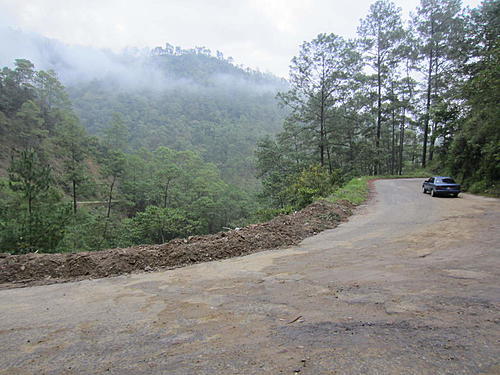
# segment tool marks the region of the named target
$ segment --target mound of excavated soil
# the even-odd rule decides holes
[[[334,228],[351,214],[352,205],[347,202],[341,202],[334,204],[324,201],[318,201],[298,212],[288,215],[279,216],[268,222],[249,226],[241,229],[204,236],[194,236],[187,239],[176,239],[162,245],[145,245],[91,252],[52,254],[26,254],[20,255],[0,254],[0,284],[12,283],[27,284],[50,283],[88,278],[98,278],[140,271],[149,271],[164,268],[172,268],[202,262],[244,255],[268,249],[272,249],[296,244],[307,237],[327,229]]]

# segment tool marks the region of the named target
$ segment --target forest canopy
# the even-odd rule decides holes
[[[278,136],[261,139],[257,149],[259,175],[263,180],[264,195],[275,208],[283,208],[297,205],[297,201],[308,202],[326,193],[320,181],[330,178],[330,191],[351,176],[404,174],[420,168],[436,173],[453,175],[470,191],[497,194],[500,173],[499,70],[500,1],[486,0],[476,9],[462,9],[460,0],[422,0],[408,23],[403,21],[400,10],[389,0],[378,0],[371,5],[369,13],[360,23],[357,38],[349,40],[335,34],[321,34],[301,45],[298,55],[292,59],[289,78],[290,89],[279,94],[282,105],[290,111]]]
[[[257,182],[252,164],[253,146],[260,135],[272,132],[280,117],[271,88],[233,87],[231,92],[222,88],[228,83],[200,83],[182,88],[144,91],[117,89],[112,82],[91,82],[70,88],[71,97],[52,71],[37,70],[29,60],[17,59],[13,69],[6,67],[0,72],[0,133],[2,139],[0,201],[0,251],[19,253],[37,251],[47,252],[92,250],[145,243],[162,243],[174,238],[217,232],[226,227],[241,225],[250,220],[257,206],[252,198]],[[261,80],[274,84],[281,81],[274,78],[270,81],[258,72],[250,72],[232,66],[242,77],[257,86]],[[182,52],[182,66],[188,69],[188,59],[207,69],[203,60],[215,60],[208,56]],[[220,59],[216,66],[228,69],[229,62]],[[164,59],[155,53],[153,59]]]

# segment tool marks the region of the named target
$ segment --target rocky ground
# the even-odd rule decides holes
[[[6,287],[45,284],[90,278],[99,278],[141,271],[150,271],[178,267],[196,263],[245,255],[259,251],[293,245],[308,237],[324,230],[334,228],[351,214],[352,205],[347,202],[331,203],[324,201],[318,201],[300,211],[287,215],[283,215],[265,223],[251,225],[241,229],[204,236],[195,236],[184,239],[176,239],[162,245],[143,245],[126,248],[109,249],[103,251],[55,254],[26,254],[20,255],[0,254],[0,287]]]

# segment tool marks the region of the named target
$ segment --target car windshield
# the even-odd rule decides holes
[[[444,183],[453,183],[454,185],[455,181],[451,178],[444,178],[440,180]]]

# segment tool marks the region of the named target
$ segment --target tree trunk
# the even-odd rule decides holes
[[[165,208],[167,207],[168,199],[168,195],[169,185],[171,180],[168,180],[164,188],[164,195],[163,204],[163,208]]]
[[[327,158],[329,174],[332,175],[333,171],[333,168],[332,163],[330,150],[328,144],[326,147]]]
[[[28,243],[30,247],[31,248],[33,244],[32,241],[32,206],[33,198],[31,194],[29,194],[28,199]]]
[[[432,127],[432,133],[430,137],[429,154],[429,159],[428,157],[429,162],[433,160],[436,137],[435,133],[437,129],[437,127],[435,123],[434,123]]]
[[[110,189],[108,199],[107,213],[106,217],[109,219],[110,218],[111,206],[113,190],[116,179],[116,178],[114,175],[113,178],[112,182],[110,186]]]
[[[429,154],[429,161],[433,161],[435,143],[437,136],[437,124],[434,120],[432,124],[432,129],[430,141]],[[436,48],[434,62],[434,94],[435,96],[438,92],[438,78],[437,80],[439,67],[438,64],[439,63],[438,56],[438,51],[436,46]]]
[[[430,43],[428,72],[427,83],[426,106],[426,111],[424,119],[424,138],[423,143],[422,164],[423,169],[426,167],[427,145],[429,129],[430,111],[431,102],[432,86],[432,79],[434,48],[434,43],[432,39],[434,36],[434,23],[431,17],[431,33],[430,37],[431,39]]]
[[[117,177],[113,176],[113,179],[111,184],[110,187],[108,199],[107,212],[104,229],[103,232],[101,243],[105,240],[107,233],[111,209],[112,196],[114,185]]]
[[[381,129],[382,115],[382,100],[381,96],[382,88],[381,89],[382,84],[381,73],[380,68],[381,70],[380,63],[381,65],[380,56],[379,52],[377,63],[377,83],[378,87],[377,110],[377,119],[376,142],[376,152],[375,169],[374,174],[376,175],[380,173],[379,168],[380,170],[380,148]]]
[[[395,124],[395,112],[393,108],[392,111],[392,132],[391,151],[391,174],[394,175],[395,171]]]
[[[75,179],[72,180],[73,196],[73,212],[75,216],[77,212],[77,200],[76,187],[76,183]]]
[[[403,161],[404,141],[405,124],[406,108],[406,104],[403,108],[402,119],[400,126],[400,138],[399,143],[400,141],[399,148],[399,167],[398,174],[402,176],[403,165]],[[404,95],[403,97],[403,102],[404,100]]]
[[[426,107],[426,111],[424,119],[424,135],[423,144],[422,163],[422,167],[425,169],[426,165],[427,143],[429,130],[430,109],[431,99],[431,91],[432,69],[432,59],[430,59],[429,66],[428,78],[427,83],[428,85],[427,90]],[[431,54],[432,56],[432,51]]]
[[[324,166],[324,162],[325,142],[325,131],[324,126],[325,121],[324,116],[325,116],[324,112],[325,108],[325,99],[324,86],[323,87],[322,85],[321,92],[320,114],[320,163],[322,167]],[[324,67],[323,69],[323,85],[324,85]]]

